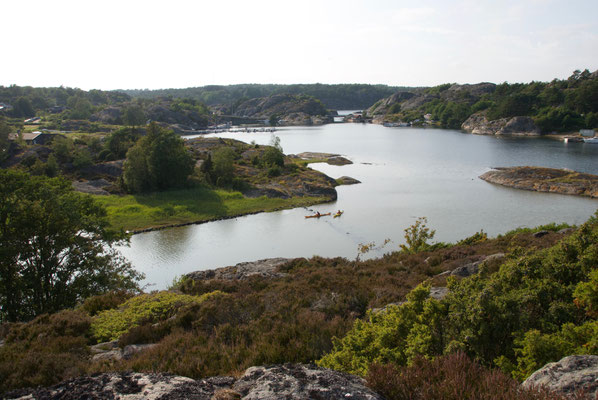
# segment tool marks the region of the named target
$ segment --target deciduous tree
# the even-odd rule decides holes
[[[70,182],[60,178],[50,178],[43,176],[31,176],[23,172],[11,170],[0,170],[0,322],[26,320],[40,314],[74,306],[86,297],[116,289],[136,289],[140,275],[110,246],[127,239],[125,234],[109,230],[105,210],[90,197],[74,192]]]

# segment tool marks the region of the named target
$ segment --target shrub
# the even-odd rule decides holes
[[[207,299],[220,293],[216,291],[199,296],[184,295],[171,292],[162,291],[157,293],[140,295],[130,299],[117,308],[104,311],[94,317],[91,328],[94,337],[99,341],[115,340],[130,329],[143,323],[163,321],[175,315],[180,308],[186,305],[194,303],[200,304]]]
[[[84,311],[91,316],[98,314],[99,312],[115,308],[117,307],[133,296],[133,293],[128,291],[114,291],[104,294],[90,297],[86,299],[80,308]]]
[[[433,239],[436,230],[431,230],[426,226],[427,218],[423,217],[419,217],[415,223],[406,229],[404,230],[406,243],[405,245],[400,245],[400,247],[403,252],[412,254],[427,250],[430,246],[426,241]]]

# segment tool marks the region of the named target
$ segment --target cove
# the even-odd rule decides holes
[[[240,217],[234,219],[137,234],[132,237],[130,247],[118,248],[135,268],[145,273],[148,289],[164,289],[177,277],[195,270],[208,269],[269,257],[308,257],[315,256],[356,258],[358,244],[373,242],[380,244],[387,238],[393,240],[386,247],[369,252],[366,257],[374,257],[398,249],[398,244],[403,242],[403,230],[421,216],[427,216],[429,227],[436,230],[435,241],[455,242],[482,229],[492,237],[519,227],[531,227],[552,222],[583,223],[598,209],[598,200],[564,195],[523,191],[494,185],[481,180],[477,177],[493,167],[525,165],[572,169],[598,175],[598,146],[582,143],[566,143],[546,138],[516,138],[472,135],[452,130],[413,128],[390,128],[369,124],[330,124],[317,127],[299,127],[279,128],[276,133],[286,154],[309,151],[341,154],[353,161],[353,165],[335,166],[324,164],[310,165],[334,178],[346,175],[361,180],[362,184],[337,187],[338,198],[336,202],[311,207]],[[217,136],[264,144],[270,143],[271,134],[263,132],[221,134]],[[322,213],[333,212],[338,209],[346,211],[340,218],[304,219],[316,210]]]

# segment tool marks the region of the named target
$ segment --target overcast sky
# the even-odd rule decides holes
[[[598,70],[598,0],[460,0],[454,1],[330,0],[210,0],[206,1],[154,0],[52,0],[3,0],[0,4],[2,16],[2,57],[0,61],[0,85],[65,86],[86,89],[179,88],[217,84],[255,83],[377,83],[405,86],[429,86],[449,82],[461,83],[550,81],[555,78],[564,79],[575,69]]]

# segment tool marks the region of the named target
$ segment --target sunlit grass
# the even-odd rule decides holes
[[[221,190],[214,190],[204,187],[152,193],[148,194],[119,196],[115,195],[94,197],[106,207],[110,224],[117,229],[133,230],[172,225],[190,222],[198,222],[239,215],[305,206],[323,202],[326,198],[314,197],[299,197],[287,199],[261,197],[257,198],[246,198],[240,192]]]

